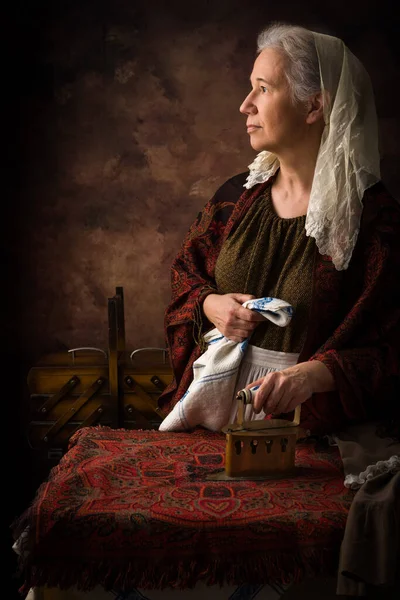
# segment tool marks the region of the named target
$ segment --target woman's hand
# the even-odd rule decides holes
[[[243,307],[242,304],[247,301],[256,298],[252,295],[236,293],[230,293],[222,295],[214,294],[209,294],[205,299],[203,303],[203,311],[209,320],[224,336],[233,341],[240,342],[249,337],[257,325],[261,321],[265,321],[265,318],[259,313]]]
[[[304,402],[315,393],[333,391],[335,388],[335,383],[332,375],[328,368],[320,361],[310,361],[295,365],[284,370],[271,373],[260,379],[246,386],[247,389],[257,385],[260,386],[256,393],[254,401],[254,409],[257,414],[263,409],[266,414],[277,414],[290,412],[296,408],[296,406]]]

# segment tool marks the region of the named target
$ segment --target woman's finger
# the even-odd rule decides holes
[[[231,323],[231,327],[241,329],[243,329],[247,331],[251,331],[257,326],[258,322],[256,321],[245,321],[241,319],[236,319]]]
[[[254,401],[254,411],[258,414],[261,410],[267,401],[269,397],[273,392],[275,385],[274,378],[270,375],[265,376],[263,382],[260,387],[257,391]]]
[[[255,322],[257,323],[261,321],[266,321],[265,317],[258,312],[244,307],[243,306],[239,306],[236,312],[238,318],[244,321],[249,322]]]
[[[266,414],[270,414],[274,412],[276,408],[282,400],[284,393],[284,389],[282,389],[282,384],[280,376],[280,373],[274,372],[269,375],[270,380],[273,385],[269,387],[268,392],[264,397],[264,404],[262,408]]]
[[[271,414],[276,413],[283,412],[282,406],[287,404],[287,398],[285,397],[285,393],[283,389],[275,386],[274,390],[272,392],[263,407],[264,412],[267,414]]]
[[[262,377],[258,379],[247,385],[246,385],[245,389],[250,389],[254,387],[260,387],[264,381],[265,377]]]
[[[225,332],[226,337],[230,337],[233,336],[245,339],[249,337],[249,333],[246,329],[233,327],[226,327],[225,330],[226,334]]]
[[[277,413],[287,413],[292,411],[294,407],[298,404],[295,404],[295,399],[292,394],[290,394],[281,402],[278,408]]]

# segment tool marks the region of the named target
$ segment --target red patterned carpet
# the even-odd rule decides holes
[[[334,573],[347,515],[354,493],[344,487],[341,461],[336,447],[318,447],[311,441],[298,444],[296,452],[296,474],[290,479],[255,481],[208,481],[207,475],[224,469],[225,435],[201,430],[189,433],[163,433],[155,431],[129,431],[97,427],[79,430],[71,440],[70,449],[39,490],[32,505],[14,526],[15,538],[29,526],[25,549],[30,553],[22,562],[26,590],[33,585],[91,588],[100,583],[107,589],[160,588],[170,585],[179,588],[192,587],[199,579],[210,584],[225,581],[232,584],[301,581],[304,577]]]

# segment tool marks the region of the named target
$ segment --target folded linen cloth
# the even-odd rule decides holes
[[[345,477],[344,484],[347,488],[358,490],[351,505],[341,546],[336,593],[348,597],[394,598],[399,596],[400,566],[400,441],[388,433],[382,433],[382,423],[375,421],[348,426],[336,434],[329,440],[338,446],[343,463]]]
[[[388,436],[378,435],[380,422],[374,421],[349,426],[329,437],[330,444],[338,446],[343,463],[345,478],[344,483],[346,487],[354,490],[358,489],[367,481],[382,473],[400,471],[400,442]]]
[[[235,385],[241,362],[249,341],[235,342],[223,336],[216,327],[205,334],[204,339],[208,346],[206,351],[193,363],[193,380],[188,389],[180,400],[159,426],[159,431],[183,431],[191,429],[197,426],[202,426],[212,431],[219,431],[229,422]],[[293,313],[293,308],[288,302],[276,298],[264,297],[243,302],[244,307],[258,312],[273,323],[281,327],[287,326],[291,320]]]
[[[340,551],[336,593],[342,597],[360,597],[392,599],[399,597],[400,581],[400,469],[383,471],[367,479],[358,490],[350,507]]]

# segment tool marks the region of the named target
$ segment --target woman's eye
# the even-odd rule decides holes
[[[260,86],[260,88],[262,92],[262,93],[266,93],[268,91],[266,86]]]

